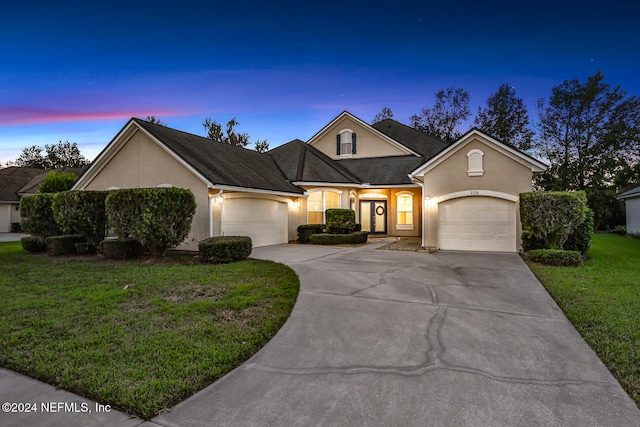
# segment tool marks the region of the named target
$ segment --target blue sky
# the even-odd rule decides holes
[[[223,123],[235,116],[240,123],[238,130],[251,134],[251,140],[268,139],[272,148],[295,138],[308,139],[344,109],[369,122],[384,106],[392,108],[396,120],[407,124],[411,115],[432,104],[435,91],[455,86],[470,91],[473,116],[500,84],[509,82],[527,105],[532,122],[536,122],[535,100],[551,95],[551,88],[570,78],[584,79],[600,70],[609,84],[622,86],[630,95],[640,95],[640,31],[637,21],[640,5],[636,2],[608,6],[596,1],[482,2],[376,2],[299,1],[173,2],[113,2],[102,4],[74,1],[55,3],[26,0],[3,6],[0,24],[0,163],[16,158],[23,147],[76,141],[85,157],[94,158],[132,116],[155,115],[172,127],[204,136],[203,119],[209,117]]]

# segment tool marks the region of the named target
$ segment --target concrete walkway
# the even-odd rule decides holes
[[[98,412],[95,403],[11,372],[0,369],[0,402],[61,402],[87,405],[91,413],[70,412],[26,414],[0,413],[0,426],[265,426],[335,425],[353,426],[640,426],[640,411],[573,328],[523,262],[514,254],[446,253],[433,254],[376,250],[380,243],[357,249],[300,245],[284,245],[255,249],[252,256],[286,263],[296,270],[301,280],[301,291],[292,315],[275,337],[252,359],[217,382],[148,423],[115,411]]]
[[[0,233],[0,242],[9,242],[20,241],[21,238],[29,236],[29,234],[15,233]]]
[[[516,254],[461,253],[443,252],[433,254],[376,250],[377,244],[355,249],[289,245],[255,249],[252,257],[276,260],[292,266],[301,278],[301,292],[290,319],[270,343],[240,368],[152,421],[163,426],[298,426],[303,425],[382,426],[640,426],[640,412]]]

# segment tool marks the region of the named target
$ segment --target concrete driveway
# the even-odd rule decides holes
[[[355,249],[298,245],[284,245],[255,249],[252,257],[277,260],[292,266],[301,278],[301,292],[291,317],[273,340],[249,361],[219,381],[151,421],[162,426],[280,426],[303,425],[380,426],[640,426],[640,411],[580,336],[516,254],[461,253],[445,252],[433,254],[377,250],[378,244]]]

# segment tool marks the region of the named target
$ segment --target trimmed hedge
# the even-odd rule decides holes
[[[326,217],[326,229],[327,233],[336,234],[347,234],[355,232],[361,229],[359,224],[356,224],[356,220],[355,211],[350,209],[328,209],[325,211]]]
[[[107,239],[100,242],[100,249],[101,253],[105,258],[112,259],[133,259],[138,257],[144,255],[145,251],[143,246],[138,241],[127,239]]]
[[[20,239],[21,245],[23,249],[29,252],[40,252],[45,250],[46,246],[44,240],[41,236],[27,236],[29,237],[24,237]]]
[[[594,232],[594,213],[592,209],[586,207],[585,214],[585,219],[574,231],[568,238],[564,245],[564,250],[580,251],[584,256],[590,247]]]
[[[106,219],[105,202],[108,192],[106,191],[63,191],[54,196],[52,207],[55,220],[60,226],[64,233],[75,234],[80,234],[84,236],[88,244],[92,245],[96,245],[104,239],[106,232]]]
[[[173,187],[168,188],[146,188],[126,189],[111,191],[105,201],[108,223],[114,230],[118,237],[122,239],[130,238],[139,242],[148,249],[153,256],[165,256],[168,248],[176,246],[185,240],[191,229],[192,220],[196,209],[196,204],[194,196],[190,190]]]
[[[27,195],[22,197],[20,202],[21,224],[23,231],[35,235],[43,236],[43,238],[60,234],[59,228],[54,218],[53,213],[52,206],[54,194],[46,193],[41,194]]]
[[[309,239],[312,234],[319,234],[324,232],[325,226],[322,224],[304,224],[297,227],[297,240],[301,243],[309,243]]]
[[[520,214],[523,232],[522,237],[524,251],[541,248],[562,249],[569,236],[574,233],[577,227],[585,221],[586,215],[586,196],[583,190],[578,192],[532,192],[520,194]]]
[[[315,244],[333,245],[338,244],[359,244],[366,243],[368,238],[368,232],[364,231],[360,231],[347,234],[329,234],[331,233],[314,234],[310,236],[310,243]]]
[[[77,253],[76,248],[76,243],[86,243],[84,236],[77,234],[72,235],[66,235],[52,236],[48,237],[45,241],[48,252],[50,256],[56,256]]]
[[[250,237],[246,236],[220,236],[218,237],[212,237],[202,240],[198,244],[200,259],[202,262],[223,263],[244,260],[248,258],[252,251],[252,241]]]
[[[564,250],[546,249],[538,249],[527,252],[528,258],[532,261],[547,265],[556,266],[577,266],[583,263],[584,258],[581,252],[577,251]]]

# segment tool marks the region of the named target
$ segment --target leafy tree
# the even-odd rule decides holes
[[[166,123],[155,117],[157,116],[154,115],[150,115],[152,116],[147,116],[145,120],[146,121],[150,123],[159,125],[163,126],[166,126]]]
[[[540,127],[541,131],[537,145],[538,154],[547,159],[551,167],[538,177],[538,185],[548,190],[585,190],[590,205],[594,210],[596,228],[612,222],[616,212],[621,211],[620,202],[614,198],[620,189],[620,176],[631,176],[638,163],[638,144],[640,132],[640,99],[636,97],[626,97],[626,93],[618,86],[613,88],[603,81],[605,76],[600,71],[582,82],[575,79],[566,81],[552,89],[552,94],[548,102],[539,101]]]
[[[269,144],[267,140],[263,140],[257,140],[254,144],[254,150],[260,153],[264,153],[268,151],[269,149]]]
[[[435,93],[435,102],[432,108],[423,108],[420,114],[411,116],[410,121],[411,127],[435,137],[445,142],[451,143],[460,138],[461,134],[457,128],[460,124],[468,118],[471,113],[469,106],[470,100],[470,93],[460,88],[451,87]]]
[[[393,113],[391,109],[387,107],[384,107],[381,112],[377,113],[374,118],[372,122],[372,124],[374,124],[382,121],[386,119],[393,119],[394,114]]]
[[[237,133],[234,128],[240,124],[234,117],[226,123],[226,134],[223,132],[222,127],[216,120],[211,120],[210,118],[206,118],[203,124],[203,126],[207,132],[207,137],[215,142],[228,144],[242,147],[246,147],[249,143],[249,135],[246,133]]]
[[[23,149],[21,155],[14,161],[15,166],[48,169],[57,169],[67,167],[74,167],[79,168],[88,165],[89,161],[82,155],[76,143],[63,142],[61,140],[59,143],[50,145],[46,144],[44,149],[35,145]]]
[[[58,172],[50,171],[41,182],[39,188],[39,193],[56,193],[69,190],[72,188],[73,184],[77,181],[78,177],[72,173]]]
[[[534,135],[534,131],[528,128],[529,124],[529,118],[527,110],[523,102],[522,98],[516,97],[515,89],[507,84],[502,84],[496,93],[492,94],[487,100],[487,107],[483,109],[478,107],[478,114],[475,119],[475,123],[479,129],[507,144],[522,151],[526,151],[532,148],[532,139]]]

